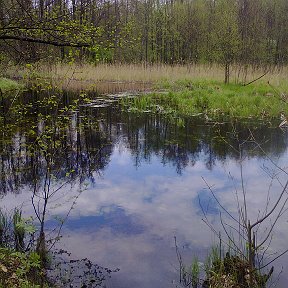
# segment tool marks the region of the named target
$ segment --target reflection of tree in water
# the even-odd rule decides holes
[[[158,115],[127,115],[123,115],[122,120],[125,124],[122,129],[123,139],[126,139],[126,145],[134,156],[136,166],[140,166],[142,161],[149,161],[153,155],[160,157],[163,165],[170,164],[174,166],[179,174],[188,165],[194,165],[200,157],[205,161],[207,169],[212,169],[216,160],[224,161],[228,158],[239,159],[239,145],[245,141],[245,145],[241,145],[242,152],[242,156],[255,157],[265,157],[264,153],[257,146],[251,137],[252,134],[256,141],[261,144],[263,151],[270,155],[279,156],[284,152],[287,146],[287,138],[280,129],[268,129],[264,124],[254,123],[249,125],[241,123],[207,124],[200,120],[191,118],[184,121],[184,125],[178,125],[178,120],[165,117]]]
[[[9,102],[1,107],[3,112],[0,147],[1,159],[1,178],[0,185],[1,193],[5,194],[9,191],[17,193],[22,185],[27,185],[32,195],[31,201],[39,227],[35,236],[36,241],[33,248],[38,253],[42,267],[46,267],[48,251],[52,251],[54,244],[58,241],[63,224],[68,217],[82,191],[80,187],[77,195],[69,195],[67,201],[72,202],[63,220],[48,233],[49,239],[46,238],[47,230],[45,225],[52,203],[56,201],[59,206],[63,196],[62,192],[58,195],[60,190],[67,184],[80,179],[80,182],[88,178],[93,178],[93,172],[104,168],[109,160],[111,152],[111,148],[106,139],[99,131],[97,123],[88,117],[83,117],[75,110],[78,106],[67,103],[61,106],[62,97],[58,98],[51,93],[40,99],[39,95],[32,96],[31,101],[27,101],[27,95],[20,101],[9,107]],[[89,259],[76,260],[78,265],[83,262],[83,269],[77,270],[82,283],[90,282],[91,278],[100,287],[106,278],[110,276],[111,270],[94,264]],[[54,261],[57,265],[63,263],[64,267],[58,267],[56,275],[61,275],[61,270],[74,273],[75,269],[71,264],[73,260],[63,262],[59,257]],[[69,279],[68,285],[62,287],[70,287],[73,280]],[[85,270],[86,265],[90,266]]]
[[[181,132],[177,126],[176,120],[172,120],[158,115],[149,115],[147,114],[138,116],[132,115],[125,115],[127,125],[126,126],[124,132],[128,141],[127,146],[131,149],[131,153],[134,157],[136,166],[140,166],[142,161],[149,162],[153,154],[159,157],[164,165],[170,164],[176,168],[177,172],[181,173],[182,169],[189,165],[189,161],[193,163],[197,160],[192,157],[189,157],[189,152],[186,145],[190,145],[190,139],[184,139],[188,141],[182,141],[179,136]],[[191,146],[196,150],[200,148],[194,140]]]
[[[0,191],[4,194],[9,191],[16,193],[22,185],[29,185],[34,187],[35,182],[40,186],[49,166],[51,172],[56,180],[66,178],[68,172],[72,182],[78,177],[82,181],[93,176],[93,171],[101,171],[107,164],[109,160],[112,148],[107,139],[99,130],[97,122],[82,116],[76,111],[70,109],[66,109],[53,115],[55,111],[51,110],[47,107],[43,108],[46,103],[39,101],[32,97],[32,102],[15,104],[13,110],[7,111],[5,118],[1,118],[2,124],[5,120],[5,125],[1,125],[2,135],[0,143],[1,163],[1,170]],[[24,109],[26,113],[21,113]]]
[[[100,109],[96,109],[83,105],[79,107],[73,104],[73,98],[65,97],[56,100],[51,94],[44,97],[38,94],[24,97],[11,105],[8,100],[1,104],[0,130],[1,134],[0,145],[1,158],[0,163],[0,193],[4,194],[10,191],[17,193],[23,185],[27,185],[33,193],[32,204],[41,227],[37,244],[37,252],[46,249],[46,239],[44,226],[48,209],[48,203],[61,186],[61,181],[78,181],[82,182],[88,179],[93,182],[95,173],[104,170],[110,160],[115,145],[129,149],[137,167],[144,161],[149,162],[155,155],[163,165],[172,165],[180,175],[187,166],[193,166],[199,159],[204,160],[208,169],[212,169],[217,160],[224,161],[228,158],[239,159],[239,144],[246,140],[246,145],[241,146],[242,158],[245,154],[251,157],[262,157],[266,155],[260,150],[255,148],[255,144],[250,139],[251,131],[256,140],[269,155],[280,156],[287,148],[287,136],[279,129],[270,129],[260,124],[250,130],[244,124],[238,123],[233,125],[226,123],[222,125],[206,124],[198,119],[184,119],[184,124],[178,119],[165,117],[161,115],[142,114],[140,115],[125,113],[112,106]],[[72,199],[71,209],[67,213],[67,218],[77,200],[77,196]],[[57,188],[49,185],[55,180],[60,183]],[[100,269],[97,265],[94,275]]]
[[[79,108],[70,106],[74,99],[65,94],[59,103],[52,97],[35,94],[29,97],[25,95],[11,108],[9,102],[2,104],[5,114],[0,118],[1,124],[1,139],[0,143],[1,167],[0,191],[4,193],[11,191],[17,192],[22,185],[33,185],[37,182],[40,186],[47,169],[46,158],[52,156],[46,153],[50,148],[53,158],[49,165],[55,178],[60,180],[66,178],[68,171],[71,182],[76,179],[93,181],[94,172],[100,172],[105,168],[110,159],[113,147],[117,144],[129,149],[135,161],[135,166],[140,166],[142,161],[149,162],[154,154],[165,165],[172,165],[179,174],[188,166],[194,165],[200,158],[204,160],[208,169],[212,169],[216,160],[224,161],[228,158],[239,159],[239,144],[248,139],[251,131],[257,141],[268,154],[278,156],[285,151],[287,144],[287,138],[280,129],[268,129],[264,124],[254,123],[249,131],[246,125],[239,122],[233,125],[226,123],[219,125],[205,123],[196,118],[184,119],[184,123],[179,123],[179,119],[170,118],[159,115],[143,114],[139,115],[123,112],[115,107],[111,107],[95,109],[84,106]],[[265,155],[248,140],[242,148],[242,154],[252,157],[261,157]]]

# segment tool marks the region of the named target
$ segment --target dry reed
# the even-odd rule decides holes
[[[96,65],[86,64],[81,65],[60,63],[57,64],[37,63],[28,67],[15,67],[6,71],[8,76],[25,78],[29,73],[35,75],[39,78],[52,80],[53,83],[63,88],[68,87],[73,90],[88,89],[94,89],[100,82],[115,83],[119,85],[126,83],[142,84],[144,83],[151,86],[157,83],[165,81],[172,82],[185,79],[190,80],[223,81],[224,77],[224,68],[220,65],[206,65],[202,64],[194,65],[169,65],[159,64],[155,65],[133,64],[100,64]],[[240,83],[247,83],[256,79],[265,73],[265,68],[256,69],[249,66],[246,70],[241,65],[236,65],[231,68],[231,82]],[[288,67],[269,68],[269,72],[258,82],[268,81],[273,85],[280,87],[286,84],[288,76]]]

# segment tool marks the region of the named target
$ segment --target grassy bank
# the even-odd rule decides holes
[[[288,99],[288,89],[284,85],[280,88],[267,83],[255,83],[245,86],[238,84],[232,84],[226,85],[216,81],[198,81],[183,80],[177,81],[172,84],[168,82],[158,86],[164,88],[167,92],[155,92],[131,101],[132,110],[137,111],[145,111],[150,110],[153,112],[173,112],[178,115],[183,116],[192,116],[202,114],[206,117],[213,119],[221,117],[228,117],[265,119],[279,116],[281,112],[288,113],[288,107],[287,103]]]
[[[272,68],[268,72],[263,69],[252,69],[252,67],[242,67],[238,65],[231,68],[231,84],[223,85],[224,68],[219,65],[139,65],[115,65],[101,64],[97,65],[55,64],[51,65],[40,63],[18,67],[10,67],[6,72],[9,77],[20,77],[28,83],[32,81],[49,83],[62,89],[75,91],[84,90],[97,90],[101,93],[115,93],[125,91],[159,91],[164,89],[165,93],[154,92],[128,103],[135,112],[151,110],[157,112],[162,111],[185,116],[195,115],[201,113],[210,118],[231,117],[266,119],[279,116],[281,112],[288,113],[287,107],[288,95],[288,67]],[[243,85],[260,77],[260,79],[247,86]]]

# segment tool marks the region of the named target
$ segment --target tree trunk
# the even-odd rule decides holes
[[[230,80],[230,63],[226,63],[225,66],[225,82],[224,80],[225,84],[228,84]]]

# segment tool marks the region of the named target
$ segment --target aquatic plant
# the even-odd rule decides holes
[[[192,262],[191,269],[191,273],[192,277],[191,278],[192,286],[193,288],[197,288],[199,284],[200,271],[200,267],[198,258],[195,256]]]
[[[6,213],[4,213],[0,208],[0,247],[3,247],[8,241],[8,237],[9,237],[8,233],[9,229],[8,217]]]
[[[273,270],[272,268],[267,274],[262,274],[257,270],[251,275],[249,268],[249,262],[240,255],[235,252],[231,254],[227,251],[223,257],[223,253],[218,246],[213,246],[209,252],[204,262],[204,265],[201,265],[197,257],[193,258],[191,266],[186,265],[182,262],[182,258],[178,256],[178,259],[180,264],[180,283],[183,287],[194,288],[226,288],[237,287],[246,288],[262,288],[266,287],[267,282],[271,277]],[[176,245],[177,253],[179,255],[178,247]]]
[[[4,212],[0,209],[0,238],[1,242],[0,249],[0,287],[18,287],[22,288],[35,287],[40,287],[39,283],[43,283],[42,287],[47,287],[43,268],[40,262],[40,255],[35,251],[33,243],[34,243],[34,234],[36,231],[32,218],[23,218],[21,209],[15,208],[12,213]]]
[[[22,218],[22,212],[20,211],[21,210],[15,209],[13,217],[13,224],[15,239],[15,245],[16,251],[22,251],[24,250],[24,246],[25,230],[23,226],[22,224],[21,226]]]
[[[79,259],[71,259],[71,253],[62,249],[56,250],[51,253],[51,264],[50,269],[47,275],[51,282],[51,284],[57,287],[105,287],[105,280],[111,277],[112,274],[118,272],[120,269],[110,269],[99,265],[94,263],[87,258]]]

